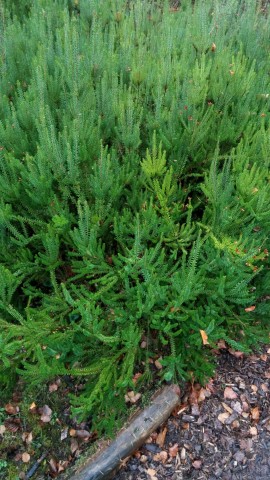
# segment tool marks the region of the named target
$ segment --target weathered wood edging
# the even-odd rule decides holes
[[[110,478],[120,466],[121,462],[139,448],[150,435],[154,431],[169,417],[171,413],[178,404],[180,397],[180,388],[176,385],[166,386],[152,401],[151,404],[136,417],[128,426],[124,431],[120,433],[114,441],[104,450],[82,467],[73,475],[68,480],[104,480]]]

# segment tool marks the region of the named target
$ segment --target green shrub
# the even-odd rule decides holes
[[[124,392],[134,387],[132,379],[135,372],[142,372],[138,388],[151,378],[149,359],[163,355],[161,378],[172,382],[190,376],[202,382],[213,372],[213,350],[221,338],[232,347],[246,352],[268,335],[270,279],[267,245],[270,228],[269,121],[270,84],[268,62],[269,36],[269,18],[257,8],[254,1],[198,2],[183,1],[179,11],[170,10],[168,3],[115,0],[70,2],[62,0],[37,0],[23,3],[18,13],[7,1],[1,14],[0,191],[0,266],[1,384],[6,388],[20,373],[32,386],[60,374],[83,377],[85,390],[73,399],[74,413],[81,418],[91,414],[96,427],[106,428],[124,406]],[[207,335],[209,344],[204,346],[200,330]]]

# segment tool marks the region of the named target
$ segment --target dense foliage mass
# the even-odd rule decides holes
[[[0,150],[0,355],[2,388],[9,388],[20,374],[31,386],[63,374],[84,377],[85,390],[73,398],[74,413],[80,418],[91,414],[95,424],[102,428],[115,419],[123,406],[125,391],[134,389],[133,374],[140,372],[137,389],[151,379],[150,358],[162,357],[161,380],[174,381],[189,376],[201,381],[212,373],[211,352],[221,338],[235,349],[246,351],[266,337],[269,321],[270,275],[267,245],[270,228],[270,144],[269,107],[270,95],[269,58],[270,24],[266,12],[260,10],[254,1],[198,2],[184,1],[178,10],[161,1],[87,0],[41,0],[17,2],[5,0],[1,11]]]

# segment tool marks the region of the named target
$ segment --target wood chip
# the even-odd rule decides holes
[[[229,399],[232,400],[237,398],[238,397],[235,391],[230,387],[226,387],[224,391],[224,397],[225,399]]]
[[[225,412],[218,415],[218,420],[223,424],[225,424],[226,419],[229,418],[230,415],[229,412]]]
[[[156,443],[162,448],[164,445],[165,440],[167,432],[167,427],[165,427],[158,435],[156,439]]]

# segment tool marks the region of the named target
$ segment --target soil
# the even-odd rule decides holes
[[[269,345],[256,355],[245,356],[239,352],[222,350],[218,357],[218,365],[215,378],[203,389],[196,385],[191,386],[182,398],[182,403],[160,430],[151,436],[147,443],[126,462],[124,462],[114,480],[183,480],[187,479],[206,480],[270,480],[270,350]]]

